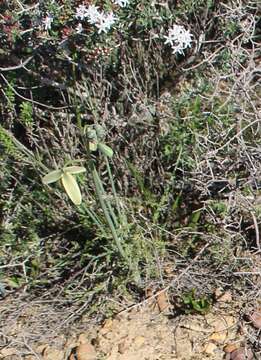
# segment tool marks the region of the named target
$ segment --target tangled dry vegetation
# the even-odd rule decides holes
[[[219,294],[229,293],[231,297],[225,310],[234,318],[233,328],[237,334],[245,329],[234,350],[245,349],[257,359],[261,356],[260,326],[251,326],[251,316],[260,306],[261,273],[260,262],[261,245],[260,236],[261,202],[260,183],[261,169],[260,72],[260,9],[257,1],[250,0],[212,1],[185,0],[157,2],[133,1],[128,16],[129,25],[107,37],[106,48],[110,49],[109,55],[96,38],[90,40],[87,47],[81,37],[68,38],[68,47],[58,47],[61,41],[57,34],[45,43],[45,34],[37,34],[41,40],[31,39],[29,57],[23,39],[18,37],[14,45],[4,32],[8,28],[24,31],[9,17],[16,9],[18,2],[4,2],[0,6],[1,12],[0,92],[0,193],[1,224],[0,243],[0,348],[8,351],[0,355],[5,358],[39,357],[34,344],[50,343],[57,334],[70,336],[126,309],[155,300],[163,293],[168,304],[168,329],[188,317],[202,318],[216,312]],[[40,181],[45,172],[39,162],[49,170],[69,159],[82,159],[86,154],[85,144],[80,133],[79,118],[83,127],[102,126],[106,133],[106,142],[114,151],[110,172],[105,161],[99,154],[93,158],[113,206],[120,206],[125,251],[132,260],[131,272],[125,260],[119,257],[89,176],[79,178],[84,204],[77,208],[71,204],[58,186],[47,190]],[[174,20],[192,31],[194,40],[193,47],[177,57],[158,39],[173,21],[172,13],[176,14]],[[215,359],[242,359],[219,350],[225,344],[212,339],[218,351],[203,356]],[[118,202],[114,204],[114,190],[109,180],[113,177]],[[175,359],[169,355],[162,350],[162,359]],[[18,25],[26,26],[24,17]],[[105,347],[101,358],[107,359]],[[61,358],[69,358],[68,350]],[[118,354],[115,359],[126,359]],[[95,214],[95,223],[89,209]]]

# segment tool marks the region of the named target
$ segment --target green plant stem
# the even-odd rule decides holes
[[[94,212],[86,206],[84,205],[86,204],[82,204],[82,207],[97,226],[101,231],[102,232],[104,232],[103,225],[98,218]]]
[[[101,206],[111,231],[112,235],[117,247],[119,252],[123,259],[128,260],[122,246],[114,225],[107,207],[103,197],[104,194],[102,192],[100,186],[100,180],[99,176],[95,167],[93,165],[92,173],[96,190]]]
[[[111,171],[109,162],[107,157],[105,157],[106,165],[110,181],[112,189],[113,195],[115,202],[117,210],[119,216],[122,217],[122,213],[121,213],[118,199],[117,195],[113,178]]]
[[[103,195],[104,200],[107,206],[110,213],[110,215],[113,221],[115,226],[117,227],[119,226],[117,218],[113,209],[109,200],[107,200],[105,191],[101,180],[99,176],[98,177],[98,181],[100,190]]]

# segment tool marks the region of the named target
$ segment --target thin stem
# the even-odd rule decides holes
[[[120,209],[119,203],[116,190],[115,187],[114,181],[112,175],[109,162],[107,157],[105,157],[106,165],[110,181],[112,189],[113,194],[117,209],[119,217],[120,216],[122,215]]]
[[[101,180],[99,176],[98,177],[97,179],[99,184],[100,190],[103,196],[103,198],[105,202],[108,207],[110,214],[115,225],[117,228],[119,225],[117,219],[117,218],[113,209],[110,202],[106,196],[106,192],[105,191]]]
[[[97,216],[91,208],[90,209],[86,206],[84,205],[86,204],[82,204],[82,206],[84,210],[89,216],[101,231],[104,232],[104,230],[103,226],[101,222],[98,218]]]
[[[95,186],[97,194],[98,197],[103,211],[111,231],[112,235],[117,247],[119,252],[124,259],[126,259],[126,256],[121,244],[119,238],[112,220],[108,211],[108,209],[104,200],[103,195],[100,188],[100,181],[99,176],[95,168],[96,167],[93,167],[92,172]]]

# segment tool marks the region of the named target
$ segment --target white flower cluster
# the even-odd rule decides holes
[[[89,23],[96,26],[98,30],[98,33],[104,32],[107,33],[114,24],[117,19],[113,12],[106,13],[102,11],[100,11],[98,7],[94,5],[90,5],[87,7],[84,5],[79,5],[76,9],[75,17],[82,21],[87,19]],[[48,14],[42,21],[43,26],[46,31],[50,30],[52,25],[53,20],[54,20],[52,16]],[[130,0],[112,0],[113,3],[123,8],[128,5]],[[79,23],[76,28],[76,33],[82,33],[83,29],[82,23]]]
[[[192,37],[193,35],[187,30],[182,26],[173,24],[173,27],[168,30],[168,35],[163,37],[167,38],[166,39],[165,44],[170,44],[172,48],[174,54],[178,53],[180,54],[184,54],[184,49],[188,48],[186,47],[191,47]]]
[[[103,32],[107,33],[111,28],[113,26],[117,19],[113,12],[106,13],[102,11],[100,11],[98,7],[94,5],[90,5],[87,7],[84,5],[79,5],[76,10],[76,15],[74,16],[78,19],[83,20],[87,19],[90,24],[95,25],[98,30],[98,34]],[[130,0],[113,0],[113,2],[121,7],[124,7],[128,5],[129,1]],[[78,24],[77,28],[77,32],[80,33],[82,30],[82,25]]]
[[[113,0],[113,4],[114,2],[115,4],[121,6],[119,7],[124,7],[128,5],[129,4],[129,0]]]

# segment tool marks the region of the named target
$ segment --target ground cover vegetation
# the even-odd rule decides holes
[[[215,301],[214,293],[217,288],[230,289],[248,308],[255,305],[260,295],[260,270],[256,263],[261,250],[259,227],[261,215],[260,180],[260,63],[260,10],[257,0],[217,1],[213,0],[149,1],[145,0],[113,1],[2,1],[0,5],[0,202],[0,298],[13,299],[19,303],[37,298],[50,301],[69,312],[67,324],[85,314],[99,320],[119,310],[119,304],[126,306],[146,299],[148,288],[153,289],[152,296],[165,287],[176,312],[206,312]],[[255,333],[248,340],[256,354],[260,354],[260,341]],[[4,321],[14,313],[13,305],[2,312]]]

